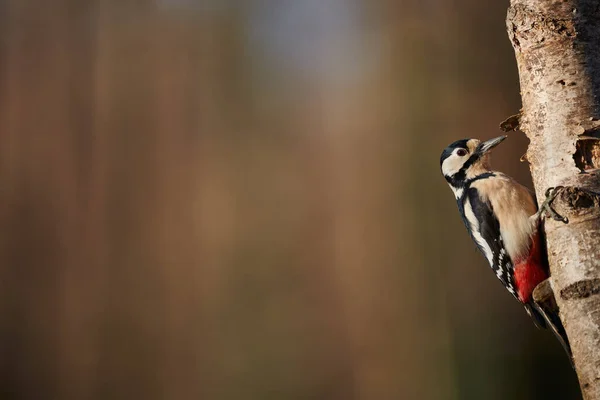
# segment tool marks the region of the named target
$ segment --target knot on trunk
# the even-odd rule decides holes
[[[591,190],[580,187],[572,186],[560,186],[555,189],[556,197],[552,205],[551,210],[553,213],[563,218],[567,221],[576,222],[586,220],[590,217],[597,217],[600,213],[600,194]]]
[[[600,279],[596,278],[595,279],[581,280],[583,281],[576,282],[564,288],[560,291],[560,295],[563,300],[569,300],[586,298],[600,293]]]
[[[565,187],[560,195],[563,202],[567,204],[570,209],[575,210],[579,210],[592,208],[596,208],[600,207],[600,194],[585,189],[574,187]]]

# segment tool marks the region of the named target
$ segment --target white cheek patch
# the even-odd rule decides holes
[[[465,216],[471,227],[472,234],[474,239],[483,252],[490,265],[493,265],[493,253],[490,247],[481,234],[479,230],[479,224],[473,212],[471,204],[469,198],[465,202],[464,208]]]
[[[442,173],[446,176],[451,176],[459,172],[464,163],[463,159],[459,157],[454,153],[444,160],[442,164]]]

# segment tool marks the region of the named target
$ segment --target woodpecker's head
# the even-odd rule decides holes
[[[477,139],[465,139],[459,140],[451,144],[442,152],[440,160],[441,169],[444,176],[448,183],[454,188],[459,188],[463,186],[466,180],[473,178],[490,170],[489,161],[490,155],[490,151],[508,136],[502,136],[483,142]]]

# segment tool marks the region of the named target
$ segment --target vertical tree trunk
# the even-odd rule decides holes
[[[600,83],[600,4],[595,0],[511,0],[507,21],[508,33],[515,51],[519,72],[523,106],[520,118],[520,128],[530,140],[527,158],[530,164],[539,204],[544,200],[546,189],[550,187],[566,186],[554,203],[554,207],[560,214],[569,218],[568,225],[548,219],[545,226],[552,279],[551,283],[570,342],[581,387],[585,399],[600,399],[600,295],[600,176],[597,169],[600,165],[600,142],[593,137],[599,137]]]

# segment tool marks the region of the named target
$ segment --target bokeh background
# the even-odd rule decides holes
[[[446,144],[463,137],[497,137],[499,122],[520,108],[518,77],[504,22],[507,3],[472,0],[1,0],[0,5],[0,399],[259,399],[377,400],[398,399],[579,399],[577,381],[561,348],[550,333],[537,330],[521,308],[501,286],[466,234],[451,193],[439,172],[439,155]],[[527,164],[518,162],[528,143],[522,133],[513,133],[494,153],[495,166],[531,186]]]

